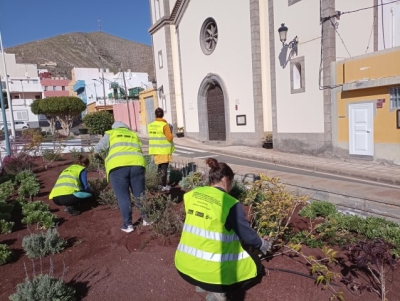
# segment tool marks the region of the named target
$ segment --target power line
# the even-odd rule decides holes
[[[338,31],[337,26],[337,22],[336,24],[334,23],[333,22],[331,18],[330,21],[333,27],[334,27],[337,34],[341,40],[349,56],[351,57],[351,55],[343,39]]]
[[[367,53],[369,49],[370,43],[372,36],[372,34],[374,29],[374,25],[373,23],[372,27],[368,43],[365,53]]]
[[[340,15],[353,13],[369,9],[374,8],[381,6],[382,6],[398,2],[400,2],[400,0],[395,0],[390,2],[384,3],[380,2],[382,3],[377,5],[372,6],[359,9],[351,11],[343,12],[340,13]]]

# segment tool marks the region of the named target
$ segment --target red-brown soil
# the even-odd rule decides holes
[[[35,198],[49,202],[51,210],[59,217],[58,229],[61,236],[69,241],[69,246],[62,253],[45,257],[41,265],[39,260],[31,261],[24,253],[21,246],[22,238],[26,235],[37,230],[27,228],[19,222],[12,233],[0,235],[0,243],[9,245],[16,255],[14,262],[0,266],[0,300],[8,300],[8,296],[14,292],[16,284],[22,282],[27,274],[32,275],[34,266],[36,272],[47,272],[52,268],[54,276],[64,276],[64,280],[76,289],[78,300],[120,300],[205,300],[205,294],[196,293],[195,288],[180,278],[174,267],[174,254],[179,238],[172,238],[170,242],[163,244],[162,239],[153,238],[151,228],[140,228],[129,234],[120,231],[121,218],[118,210],[113,210],[95,203],[86,205],[86,210],[79,216],[70,216],[61,208],[48,201],[47,197],[61,170],[72,162],[68,157],[64,161],[56,162],[46,171],[38,169],[37,175],[42,185],[40,195]],[[291,258],[287,256],[277,256],[270,260],[263,262],[268,271],[261,283],[248,290],[245,296],[236,294],[232,300],[277,301],[312,301],[329,300],[331,292],[315,285],[315,281],[307,277],[309,271],[300,258]],[[365,292],[361,295],[352,295],[342,283],[336,281],[334,289],[344,292],[346,300],[379,300],[376,294]],[[388,300],[400,300],[399,285],[399,271],[395,272],[393,284],[387,284],[391,290],[388,296]],[[349,263],[344,263],[335,267],[335,272],[347,274]],[[304,247],[303,251],[310,255],[321,255],[319,250]],[[308,225],[297,217],[293,222],[297,227],[304,228]],[[275,269],[282,269],[302,273],[305,275],[298,275],[285,271],[279,271]],[[96,172],[90,172],[89,177],[97,177]],[[134,219],[140,217],[135,210]],[[177,188],[172,193],[180,193]]]

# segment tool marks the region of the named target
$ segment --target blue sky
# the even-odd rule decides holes
[[[0,30],[2,34],[3,43],[4,47],[9,47],[70,32],[92,32],[98,30],[98,19],[101,19],[102,31],[129,40],[151,45],[151,38],[148,32],[150,24],[149,0],[69,0],[65,1],[57,0],[0,0]]]

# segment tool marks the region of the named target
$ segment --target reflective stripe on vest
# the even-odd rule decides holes
[[[162,121],[154,121],[148,125],[149,143],[149,154],[152,155],[159,155],[172,154],[175,150],[175,148],[173,142],[169,142],[166,138],[165,134],[164,133],[164,126],[168,124],[167,123]]]
[[[244,259],[250,256],[246,251],[236,254],[216,254],[209,252],[202,251],[185,245],[183,244],[179,244],[177,249],[180,251],[188,254],[203,260],[211,261],[215,262],[236,261]]]
[[[107,179],[109,179],[109,173],[114,169],[119,167],[132,166],[139,166],[146,167],[146,162],[143,156],[141,148],[141,143],[137,135],[133,132],[128,129],[124,128],[118,128],[106,132],[109,136],[109,141],[110,145],[108,150],[108,154],[105,160],[105,164],[107,176]]]
[[[55,197],[72,194],[76,192],[81,190],[81,182],[79,178],[80,174],[84,168],[84,167],[80,165],[74,164],[64,169],[58,178],[49,196],[49,199],[53,199]]]
[[[226,242],[239,241],[239,237],[235,234],[233,234],[229,235],[211,231],[209,231],[190,225],[184,224],[183,229],[183,231],[185,231],[208,239],[215,240],[223,242]]]
[[[189,192],[184,195],[184,200],[186,216],[180,242],[175,255],[175,267],[182,273],[202,283],[229,285],[250,279],[256,277],[257,273],[257,269],[254,261],[251,257],[242,247],[239,238],[233,230],[229,231],[224,227],[230,210],[238,201],[224,192],[212,187],[198,187]]]

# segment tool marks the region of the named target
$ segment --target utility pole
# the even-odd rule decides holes
[[[106,102],[105,87],[104,74],[104,70],[103,68],[102,75],[102,79],[103,89],[103,93],[104,99],[103,97],[104,101],[104,110],[106,110]]]
[[[126,72],[122,71],[124,84],[125,94],[126,103],[128,112],[129,125],[132,130],[131,119],[129,103],[128,91],[127,90],[125,77],[125,73]],[[137,131],[136,120],[136,115],[134,112],[135,127],[135,131]],[[133,105],[134,110],[135,112],[134,102]]]
[[[3,64],[4,74],[6,86],[7,96],[9,110],[10,114],[11,132],[13,137],[15,138],[16,136],[15,130],[15,126],[13,112],[12,102],[10,94],[7,71],[5,57],[4,49],[3,47],[1,33],[0,34],[0,46],[2,54]],[[2,92],[2,87],[1,89],[1,94]]]
[[[4,97],[3,98],[3,93],[1,90],[0,97],[0,101],[2,113],[3,120],[4,132],[6,146],[7,156],[10,156],[11,154],[9,137],[8,132],[8,128],[6,115]],[[1,82],[1,75],[0,77],[0,84]]]

